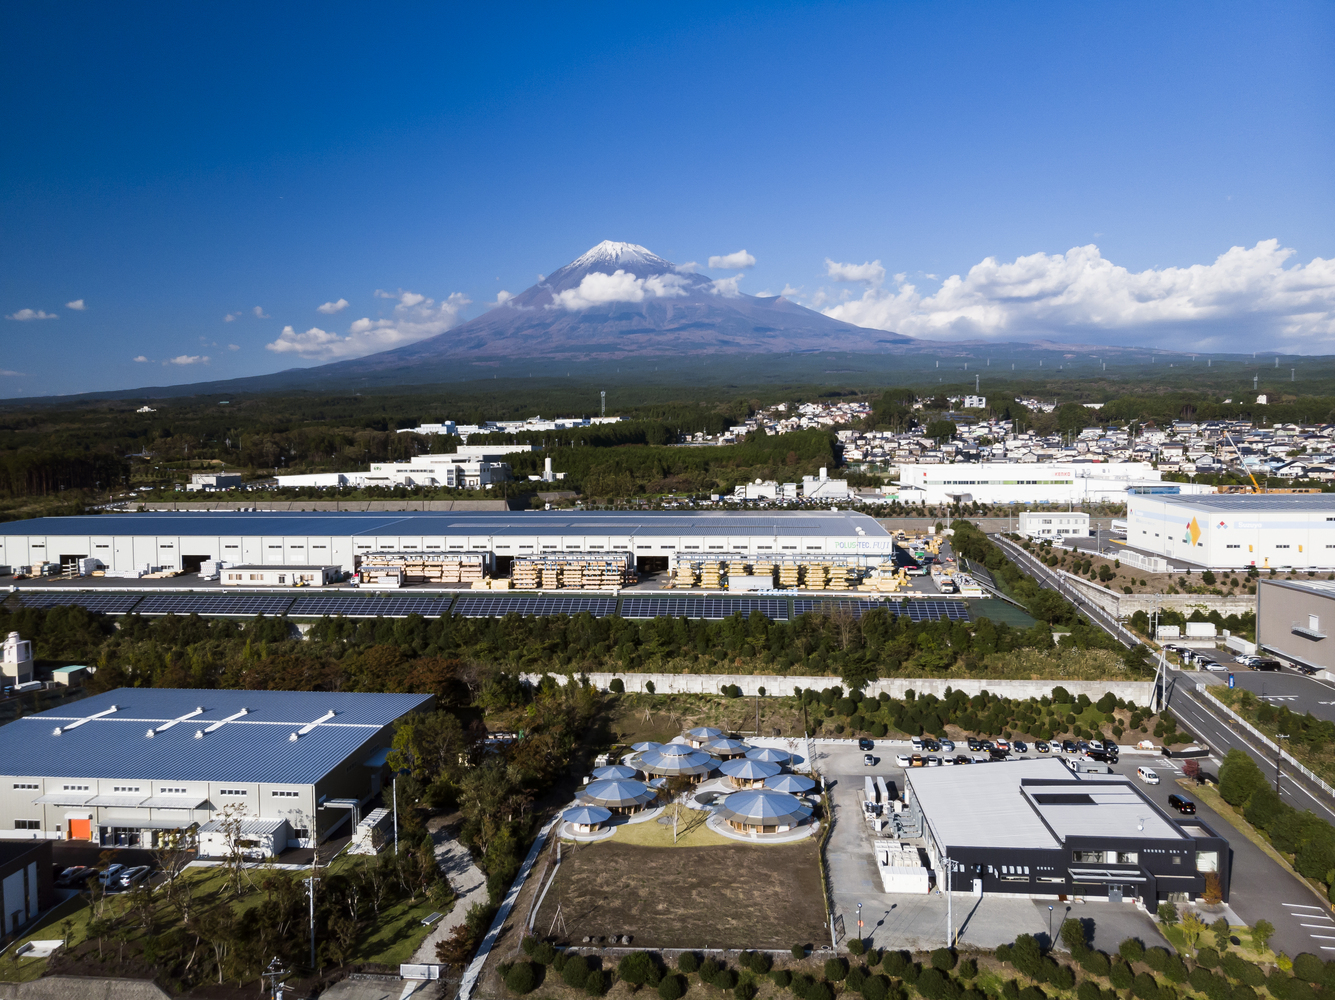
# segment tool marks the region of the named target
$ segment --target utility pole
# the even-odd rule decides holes
[[[953,863],[948,856],[943,859],[945,890],[947,901],[947,938],[946,945],[948,949],[953,947],[953,917],[952,882],[951,871]]]
[[[1277,796],[1280,790],[1281,763],[1282,761],[1282,750],[1279,741],[1289,738],[1289,734],[1284,734],[1276,733],[1276,740],[1277,751],[1276,764],[1276,771],[1275,788]]]
[[[318,842],[312,858],[312,874],[306,881],[309,895],[310,943],[310,967],[312,972],[316,972],[315,910],[315,897],[316,885],[319,880],[317,876],[318,866]]]
[[[605,417],[606,415],[605,409],[606,395],[606,391],[602,390],[600,393],[600,417]]]
[[[392,789],[393,805],[394,843],[396,857],[399,850],[397,811],[397,773],[394,778]]]

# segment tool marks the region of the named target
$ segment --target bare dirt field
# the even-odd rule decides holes
[[[586,936],[633,935],[633,946],[651,948],[791,948],[792,944],[819,945],[827,936],[815,838],[789,845],[751,846],[739,843],[696,848],[655,848],[606,842],[563,848],[563,862],[534,924],[538,935],[547,935],[559,902],[567,933],[555,935],[577,945]]]

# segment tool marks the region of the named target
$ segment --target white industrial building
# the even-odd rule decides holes
[[[380,787],[396,724],[407,715],[433,707],[433,695],[122,688],[0,725],[0,751],[8,774],[0,777],[0,838],[78,840],[106,846],[156,847],[164,833],[201,834],[201,848],[218,851],[218,832],[267,841],[270,853],[323,840],[336,831],[350,834]]]
[[[424,423],[416,427],[399,429],[398,433],[414,433],[422,435],[456,435],[467,441],[469,436],[478,434],[568,430],[595,425],[619,423],[625,418],[619,416],[542,419],[539,415],[522,421],[490,421],[480,425],[457,424],[454,420],[437,423]]]
[[[1212,569],[1263,568],[1326,569],[1335,567],[1335,494],[1219,494],[1207,496],[1176,496],[1129,494],[1128,498],[1127,545],[1136,549]]]
[[[1033,512],[1021,512],[1018,518],[1018,533],[1034,539],[1057,539],[1069,537],[1088,537],[1091,518],[1088,513],[1078,512]]]
[[[1125,502],[1128,490],[1136,488],[1173,490],[1178,493],[1213,492],[1213,487],[1163,483],[1159,472],[1146,462],[1091,463],[994,463],[898,464],[900,500],[930,504],[977,503],[990,504],[1071,504],[1109,502]]]
[[[362,472],[279,475],[277,480],[279,488],[294,487],[320,488],[341,487],[434,487],[478,489],[497,483],[512,481],[511,467],[503,460],[508,454],[534,451],[533,445],[488,445],[484,446],[461,446],[456,452],[418,456],[409,461],[378,463],[371,463],[368,471]]]
[[[880,561],[893,552],[893,539],[873,517],[850,511],[683,512],[551,511],[436,512],[236,511],[122,512],[80,516],[38,518],[0,523],[0,564],[24,567],[46,562],[75,567],[91,556],[113,573],[163,568],[196,572],[210,559],[230,564],[272,567],[337,566],[343,572],[355,572],[362,557],[373,553],[446,554],[461,552],[486,553],[505,569],[510,559],[559,553],[628,554],[640,561],[688,557],[729,559],[744,556],[772,560],[827,559],[833,556]]]

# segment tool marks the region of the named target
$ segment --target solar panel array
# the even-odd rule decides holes
[[[658,617],[681,617],[711,620],[722,620],[739,612],[746,618],[757,613],[774,620],[788,620],[789,615],[787,599],[744,598],[738,599],[695,597],[627,597],[622,600],[621,616],[626,618],[643,619]]]
[[[885,603],[880,600],[794,598],[793,603],[793,615],[847,613],[855,618],[859,618],[868,611],[875,609],[885,609]]]
[[[134,609],[137,614],[174,614],[181,615],[198,614],[204,616],[249,616],[261,614],[275,616],[284,614],[295,599],[290,595],[252,594],[238,595],[164,594],[149,594]]]
[[[374,597],[334,595],[310,595],[297,598],[287,612],[289,616],[301,617],[336,616],[366,618],[379,617],[404,617],[414,614],[430,617],[439,617],[448,611],[453,595],[390,595]]]
[[[616,614],[616,598],[560,597],[482,597],[466,596],[460,598],[454,609],[454,614],[464,617],[498,617],[512,613],[524,616],[571,615],[587,612],[596,617],[604,617]]]
[[[141,600],[142,594],[90,594],[68,593],[24,593],[19,595],[19,602],[22,607],[33,608],[46,608],[76,605],[82,606],[91,612],[109,614],[126,614]]]
[[[927,621],[950,620],[971,621],[967,605],[963,601],[929,600],[906,600],[900,610],[900,614],[905,614],[913,621]]]

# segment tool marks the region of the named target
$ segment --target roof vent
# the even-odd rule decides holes
[[[204,735],[204,730],[196,730],[195,735],[194,733],[194,738],[198,739],[202,739]]]
[[[289,738],[290,742],[294,742],[298,741],[299,737],[297,732],[292,732]]]
[[[151,728],[146,731],[146,738],[153,738],[155,734],[155,730]]]
[[[63,731],[61,727],[55,727],[52,734],[53,736],[57,736],[61,735]]]

